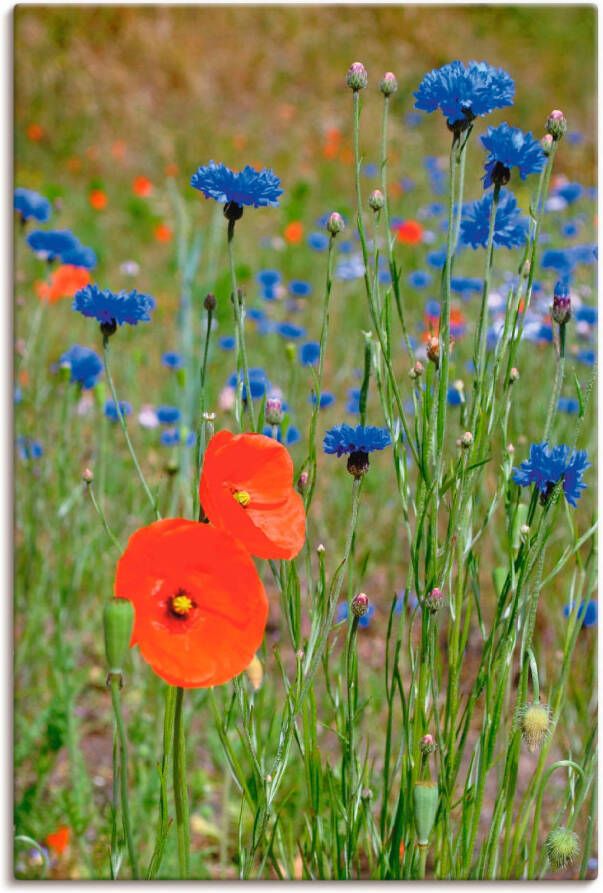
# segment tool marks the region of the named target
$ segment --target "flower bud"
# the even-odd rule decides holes
[[[391,72],[387,72],[380,81],[379,88],[381,92],[385,97],[389,97],[397,91],[398,87],[398,83],[395,75]]]
[[[425,604],[428,610],[432,613],[436,613],[446,605],[446,601],[440,588],[434,587],[428,594],[425,599]]]
[[[245,671],[249,679],[254,690],[255,691],[259,690],[263,679],[263,670],[262,663],[255,654],[250,663],[247,667]]]
[[[467,431],[462,436],[460,439],[461,443],[461,447],[464,449],[469,449],[473,444],[473,437],[472,433]]]
[[[324,544],[320,543],[316,548],[316,552],[319,554],[324,554],[325,550],[325,548]]]
[[[346,77],[346,83],[355,93],[362,89],[366,88],[368,81],[368,77],[367,72],[363,64],[359,62],[353,62],[348,71]]]
[[[359,618],[367,614],[369,607],[369,597],[364,593],[359,593],[352,599],[351,606],[352,612],[355,617]]]
[[[409,373],[409,377],[414,380],[420,377],[424,372],[424,366],[420,361],[416,361]]]
[[[554,141],[552,135],[547,133],[541,140],[541,147],[545,155],[549,157]]]
[[[415,785],[413,793],[415,826],[417,835],[417,841],[420,847],[429,845],[429,838],[433,828],[437,811],[439,794],[437,783],[432,781],[418,781]]]
[[[580,850],[578,839],[576,833],[564,827],[558,827],[549,832],[545,840],[545,848],[547,856],[551,865],[555,871],[561,870],[573,862],[579,854]]]
[[[521,528],[526,522],[528,514],[528,506],[521,502],[518,506],[513,523],[512,534],[512,541],[513,549],[517,550],[521,543]]]
[[[551,310],[552,319],[559,325],[564,325],[571,319],[571,299],[569,289],[566,283],[558,281],[555,286],[554,290],[553,303]]]
[[[519,370],[515,367],[514,367],[510,369],[509,379],[509,383],[513,383],[519,380],[520,376]]]
[[[327,221],[326,227],[329,232],[332,236],[335,236],[343,230],[345,225],[342,215],[335,211],[331,213]]]
[[[428,359],[436,365],[436,369],[439,368],[439,351],[440,349],[438,336],[430,335],[427,341],[426,350]]]
[[[108,665],[109,676],[116,675],[122,676],[123,671],[123,662],[130,646],[134,619],[134,607],[128,599],[120,598],[113,598],[105,604],[103,611],[103,618],[106,660]]]
[[[433,736],[429,733],[424,735],[421,739],[420,744],[420,750],[423,755],[428,755],[436,751],[438,746]]]
[[[216,308],[217,303],[215,295],[213,293],[209,293],[205,296],[204,303],[204,308],[209,312],[213,312]]]
[[[94,479],[94,475],[93,471],[89,468],[85,468],[84,472],[82,474],[82,479],[84,483],[88,484],[92,483]]]
[[[280,398],[271,397],[266,400],[265,407],[265,421],[270,425],[280,425],[283,419],[283,415],[282,403]]]
[[[546,132],[552,137],[554,141],[559,141],[565,134],[567,130],[567,121],[563,112],[556,109],[551,112],[546,123]]]
[[[384,207],[385,201],[383,193],[378,189],[376,189],[370,193],[368,200],[369,207],[375,212],[379,211]]]
[[[526,704],[519,708],[516,715],[516,723],[520,730],[523,738],[527,745],[529,752],[534,753],[540,748],[549,731],[550,725],[550,710],[548,705],[537,702],[536,703]]]
[[[306,471],[302,471],[298,479],[297,484],[297,488],[299,492],[303,494],[306,490],[309,482],[309,473]]]

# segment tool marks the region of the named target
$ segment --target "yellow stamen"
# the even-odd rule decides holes
[[[233,498],[243,507],[247,507],[252,499],[247,491],[237,491],[233,493]]]
[[[184,616],[189,613],[193,605],[192,601],[187,595],[178,595],[173,598],[171,602],[171,608],[174,613]]]

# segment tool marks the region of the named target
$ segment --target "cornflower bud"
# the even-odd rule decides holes
[[[94,478],[94,473],[90,468],[86,468],[82,474],[82,479],[87,485],[93,482]]]
[[[549,832],[545,840],[545,848],[547,856],[551,865],[555,871],[561,870],[573,862],[579,854],[580,850],[578,838],[574,832],[564,827],[558,827]]]
[[[300,493],[304,493],[307,488],[309,480],[309,473],[306,471],[302,471],[298,479],[297,484],[297,488]]]
[[[384,207],[385,201],[383,193],[378,189],[376,189],[370,193],[368,200],[369,207],[375,212],[379,211]]]
[[[391,72],[387,72],[380,81],[379,88],[381,92],[385,97],[389,97],[397,91],[398,87],[398,83],[395,75]]]
[[[209,312],[213,312],[216,308],[217,303],[215,295],[213,293],[209,293],[205,296],[204,303],[204,308]]]
[[[467,431],[462,436],[460,439],[461,443],[461,447],[465,449],[469,449],[473,444],[473,437],[472,433]]]
[[[442,592],[438,587],[434,587],[428,594],[425,599],[425,604],[427,608],[431,613],[435,613],[445,606],[446,601]]]
[[[352,599],[351,606],[352,612],[355,617],[359,618],[367,614],[369,607],[369,597],[364,593],[359,593]]]
[[[326,227],[329,232],[332,236],[336,236],[338,234],[344,229],[345,225],[344,221],[341,215],[337,212],[332,212],[329,217],[327,221]]]
[[[412,368],[409,372],[409,377],[414,380],[421,376],[424,372],[424,366],[420,361],[416,361]]]
[[[554,141],[559,141],[565,134],[567,130],[567,121],[564,114],[561,110],[555,109],[550,114],[547,119],[546,126],[547,133],[552,137]]]
[[[547,157],[549,156],[553,146],[554,140],[551,134],[547,133],[541,140],[541,146],[544,153]]]
[[[319,554],[324,554],[325,550],[325,548],[324,544],[320,543],[316,548],[316,552]]]
[[[558,281],[555,286],[554,290],[553,303],[551,310],[551,316],[556,323],[560,325],[565,325],[571,319],[571,299],[569,289],[566,283]]]
[[[438,336],[432,335],[428,339],[426,349],[428,359],[436,365],[436,369],[439,368],[439,351],[440,349]]]
[[[274,397],[266,399],[265,408],[265,419],[267,424],[276,426],[281,424],[284,415],[280,398]]]
[[[351,88],[353,92],[357,92],[362,89],[366,88],[368,81],[368,77],[367,72],[363,64],[359,62],[353,62],[348,71],[346,77],[346,85]]]
[[[429,733],[424,735],[421,739],[420,744],[420,749],[422,754],[426,756],[436,751],[438,746],[433,736]]]
[[[510,371],[509,377],[509,381],[511,384],[519,380],[520,376],[519,370],[515,367],[513,367]]]

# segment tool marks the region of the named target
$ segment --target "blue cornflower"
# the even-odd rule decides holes
[[[70,369],[70,381],[79,384],[84,389],[88,389],[93,388],[103,372],[103,365],[101,359],[94,350],[80,345],[74,345],[60,357],[60,364],[68,364]]]
[[[266,374],[263,369],[256,367],[251,367],[249,371],[250,387],[252,399],[260,399],[269,390],[270,383]],[[234,372],[228,380],[227,384],[231,387],[236,388],[238,379],[237,372]],[[247,389],[243,383],[242,394],[243,401],[247,400]],[[241,371],[239,380],[243,382],[243,376]]]
[[[223,165],[211,161],[208,165],[199,167],[191,179],[191,186],[202,192],[205,197],[221,203],[232,203],[239,206],[265,207],[270,206],[275,207],[279,204],[278,200],[283,191],[280,187],[280,180],[269,168],[258,171],[248,165],[241,172],[235,172]]]
[[[509,181],[511,168],[516,167],[522,180],[530,174],[540,172],[546,163],[546,157],[540,143],[529,133],[525,133],[518,128],[511,127],[506,122],[494,127],[489,127],[487,133],[480,138],[482,143],[489,153],[485,165],[484,190],[494,183],[503,185]]]
[[[75,247],[62,253],[60,257],[62,263],[87,269],[93,269],[97,263],[97,257],[92,248],[79,244]]]
[[[236,340],[234,336],[224,336],[219,339],[218,343],[221,349],[227,351],[231,351],[235,349]]]
[[[329,241],[329,237],[321,232],[311,232],[307,239],[308,244],[313,250],[321,252],[327,249]]]
[[[259,272],[256,277],[257,281],[265,288],[272,288],[281,281],[281,275],[278,271],[266,269]]]
[[[373,163],[366,163],[362,169],[362,173],[367,177],[373,177],[377,176],[378,172],[378,168],[377,164]]]
[[[249,308],[246,312],[249,319],[257,323],[265,319],[266,315],[264,311],[258,308]]]
[[[135,291],[114,293],[108,289],[102,290],[95,285],[88,285],[76,293],[72,306],[75,311],[80,312],[84,316],[97,319],[101,325],[114,326],[125,324],[135,325],[141,322],[148,322],[151,318],[151,312],[155,307],[155,302],[152,297]]]
[[[180,420],[181,414],[179,408],[174,406],[163,405],[158,407],[157,408],[156,413],[158,421],[162,424],[167,425],[174,425]]]
[[[481,279],[473,277],[453,277],[451,280],[451,289],[462,294],[473,292],[478,293],[482,291],[483,284]]]
[[[449,405],[454,406],[460,405],[464,403],[463,394],[458,388],[452,386],[448,388],[447,397],[447,401]]]
[[[35,230],[28,235],[26,241],[30,248],[37,254],[50,262],[58,258],[62,259],[63,255],[80,247],[78,239],[68,230]]]
[[[184,363],[183,357],[179,353],[170,351],[172,352],[165,352],[162,356],[162,362],[166,367],[174,369],[181,369]]]
[[[598,311],[597,307],[588,306],[583,304],[575,309],[573,313],[575,320],[579,322],[585,322],[590,325],[594,325],[597,323],[598,315]]]
[[[432,112],[438,109],[443,113],[451,127],[457,124],[471,122],[474,118],[488,114],[494,110],[512,104],[514,96],[514,81],[502,68],[497,69],[484,62],[469,62],[467,66],[457,60],[426,74],[414,95],[416,109],[427,112]]]
[[[22,187],[14,189],[14,209],[18,212],[23,222],[33,218],[42,223],[48,221],[52,212],[52,206],[48,199],[36,192]]]
[[[358,627],[362,629],[368,628],[375,613],[375,608],[373,604],[369,604],[367,612],[358,619]],[[345,621],[349,615],[349,607],[347,602],[342,602],[337,605],[336,622],[339,623]]]
[[[439,318],[441,311],[440,305],[438,301],[434,299],[428,299],[425,304],[425,314],[430,317],[435,318]]]
[[[360,395],[361,391],[357,388],[353,388],[348,390],[348,401],[346,407],[346,412],[353,414],[359,414],[360,410]]]
[[[543,269],[553,269],[559,274],[568,278],[573,271],[576,261],[572,249],[550,249],[543,252],[541,259],[541,265]]]
[[[119,420],[119,416],[115,402],[112,400],[107,400],[104,407],[104,413],[107,418],[114,422]],[[126,401],[119,401],[119,408],[123,417],[129,416],[132,412],[132,408],[130,403]]]
[[[164,446],[170,447],[179,445],[182,441],[181,431],[177,428],[173,428],[162,431],[160,438],[160,443]],[[184,445],[187,447],[192,447],[195,443],[195,433],[189,430],[184,437]]]
[[[276,330],[278,334],[287,339],[296,340],[305,336],[306,332],[304,328],[293,323],[285,321],[277,325]]]
[[[318,362],[320,354],[320,345],[318,342],[310,341],[300,346],[299,353],[299,358],[302,365],[307,366],[315,365]]]
[[[576,355],[576,359],[585,365],[592,366],[594,365],[596,358],[595,351],[593,350],[585,349],[580,351]]]
[[[577,613],[578,619],[582,619],[582,628],[590,628],[596,625],[598,621],[598,602],[594,600],[591,600],[586,603],[582,602],[579,607]],[[563,615],[567,619],[575,608],[575,605],[568,604],[563,607]]]
[[[561,185],[555,189],[555,195],[558,195],[562,197],[568,205],[570,205],[579,199],[583,192],[583,188],[580,183],[573,182],[572,182]]]
[[[541,500],[545,502],[554,487],[559,481],[563,480],[563,491],[569,504],[575,507],[582,490],[586,488],[581,476],[590,465],[587,459],[587,451],[575,451],[564,445],[549,447],[547,441],[539,444],[531,444],[529,459],[524,461],[518,469],[513,469],[513,480],[520,486],[529,486],[534,483],[541,496]]]
[[[328,454],[334,454],[340,457],[345,454],[362,453],[368,454],[374,451],[381,450],[390,445],[391,441],[390,435],[387,429],[373,426],[364,426],[360,425],[353,427],[344,423],[327,431],[323,441],[323,451]]]
[[[429,265],[437,269],[444,267],[446,260],[446,252],[441,250],[430,252],[427,256],[427,261]]]
[[[284,441],[287,446],[293,445],[301,440],[301,434],[298,428],[294,426],[289,426],[285,435]],[[264,425],[263,434],[268,437],[273,437],[273,426],[269,425]],[[283,443],[282,431],[280,427],[277,430],[276,438],[279,443]]]
[[[501,189],[495,217],[493,242],[495,247],[504,247],[509,249],[523,245],[526,241],[528,230],[528,219],[522,215],[512,192]],[[480,199],[464,206],[461,224],[461,241],[474,249],[487,246],[489,230],[489,224],[493,198],[493,192],[488,192]]]
[[[294,280],[289,283],[289,290],[291,294],[297,297],[305,297],[311,294],[312,290],[311,284],[303,280]]]
[[[565,238],[573,238],[577,236],[579,232],[580,228],[579,222],[575,221],[570,221],[562,225],[561,230],[561,235]]]
[[[19,436],[16,441],[17,449],[20,458],[25,462],[37,460],[41,458],[44,452],[43,448],[40,442],[23,436]]]
[[[330,391],[325,391],[321,393],[319,401],[319,409],[324,409],[334,404],[336,398]],[[315,393],[312,393],[309,398],[309,402],[313,405],[316,405],[317,402]]]
[[[568,414],[577,414],[579,410],[579,402],[576,398],[566,397],[561,397],[559,398],[557,406],[558,411],[567,413]]]
[[[407,281],[413,288],[423,288],[430,284],[432,277],[428,272],[421,270],[416,270],[409,274]]]

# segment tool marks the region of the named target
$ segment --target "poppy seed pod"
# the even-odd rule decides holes
[[[134,607],[129,600],[122,598],[113,598],[104,605],[103,618],[106,660],[108,665],[109,675],[121,675],[123,671],[123,664],[130,645],[134,621]]]
[[[414,813],[415,825],[417,836],[417,841],[420,846],[427,846],[429,842],[429,838],[433,828],[437,811],[439,795],[437,783],[432,781],[418,781],[415,786],[413,794],[414,804]]]
[[[545,840],[546,854],[554,870],[561,870],[573,862],[575,858],[579,855],[580,849],[577,835],[572,831],[564,827],[559,827],[550,831]]]

